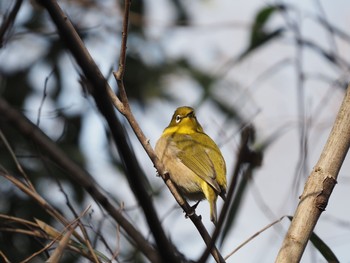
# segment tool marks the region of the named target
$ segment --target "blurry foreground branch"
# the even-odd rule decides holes
[[[78,165],[69,159],[65,153],[48,137],[35,125],[31,122],[22,114],[11,107],[7,102],[0,98],[0,115],[9,123],[27,138],[35,143],[43,152],[63,169],[91,195],[109,214],[114,220],[120,224],[135,243],[137,247],[152,262],[161,262],[159,255],[155,249],[149,243],[135,228],[107,198],[100,189],[96,181],[83,169]]]
[[[23,2],[23,0],[17,0],[14,5],[12,10],[7,14],[4,15],[2,23],[0,27],[0,48],[2,48],[7,40],[6,39],[6,34],[9,34],[16,18],[21,6]]]
[[[301,258],[311,234],[321,214],[325,209],[333,189],[337,181],[337,176],[350,145],[350,85],[349,85],[344,99],[340,108],[333,127],[326,144],[317,163],[313,169],[306,183],[303,193],[300,198],[299,204],[295,213],[292,221],[276,260],[276,263],[289,262],[299,262]]]

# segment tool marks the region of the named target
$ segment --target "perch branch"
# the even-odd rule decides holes
[[[61,9],[57,2],[53,0],[38,0],[48,12],[56,26],[61,39],[72,54],[82,70],[84,75],[91,87],[91,94],[99,110],[107,122],[121,159],[124,165],[123,167],[130,186],[139,203],[143,210],[146,219],[157,245],[159,254],[164,262],[177,262],[175,255],[174,247],[167,238],[165,234],[155,210],[151,199],[142,182],[141,170],[132,149],[129,144],[123,127],[117,117],[106,91],[111,89],[78,34],[70,21]]]
[[[177,189],[172,182],[168,173],[163,165],[159,160],[156,155],[148,140],[139,126],[134,116],[131,111],[128,100],[123,80],[124,74],[126,67],[126,54],[127,46],[128,28],[130,4],[130,0],[125,0],[125,6],[123,23],[121,49],[120,50],[119,67],[117,71],[113,73],[118,85],[120,100],[110,88],[107,92],[114,106],[125,116],[135,133],[141,144],[150,158],[158,172],[161,176],[175,199],[185,212],[188,217],[189,217],[196,227],[214,258],[218,262],[225,262],[225,261],[213,243],[209,234],[202,222],[201,219],[195,212],[188,203],[179,193]]]

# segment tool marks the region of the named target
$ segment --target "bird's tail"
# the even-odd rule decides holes
[[[215,226],[217,223],[217,216],[216,201],[216,197],[215,199],[210,201],[210,219],[214,224]]]

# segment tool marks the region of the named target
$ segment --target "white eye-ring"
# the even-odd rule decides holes
[[[177,115],[175,119],[177,124],[178,123],[181,121],[181,116],[179,115]]]

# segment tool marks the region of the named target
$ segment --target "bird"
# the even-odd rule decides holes
[[[169,124],[164,130],[155,147],[155,153],[164,166],[169,175],[171,180],[176,186],[181,194],[188,200],[200,201],[204,199],[208,200],[210,208],[210,219],[216,226],[217,222],[217,212],[216,205],[217,197],[220,196],[225,202],[226,198],[226,189],[227,185],[225,160],[218,146],[204,131],[197,119],[193,108],[188,106],[183,106],[176,109]]]

